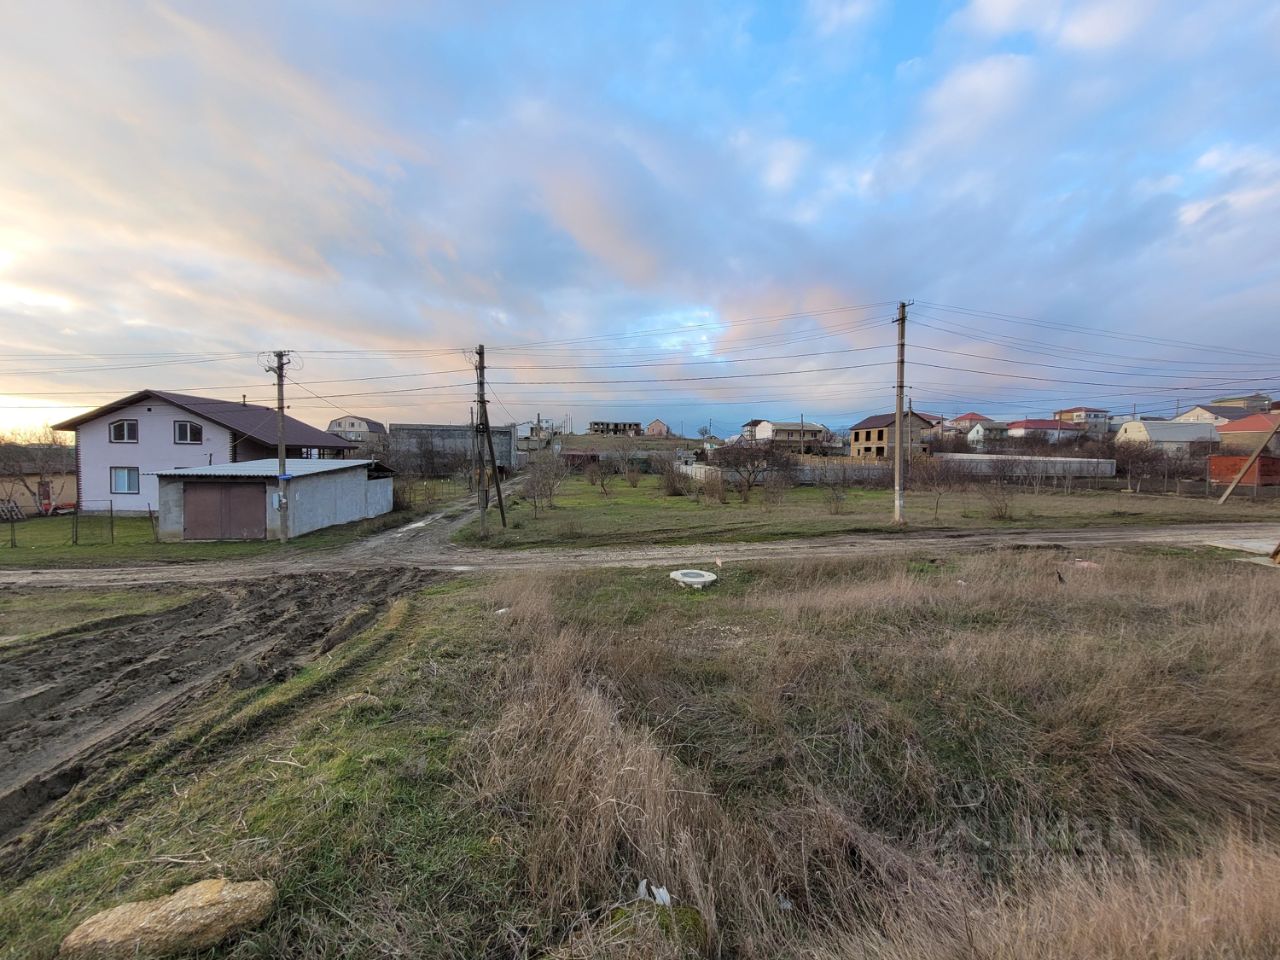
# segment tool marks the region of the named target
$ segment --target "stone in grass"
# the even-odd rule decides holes
[[[93,915],[74,929],[62,942],[58,957],[76,960],[104,960],[158,958],[212,947],[236,933],[260,924],[270,913],[277,899],[276,886],[270,881],[233,882],[225,879],[209,879],[182,888],[168,896],[151,900],[126,903]]]

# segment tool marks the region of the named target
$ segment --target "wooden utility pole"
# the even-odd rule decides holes
[[[487,399],[484,388],[485,350],[484,345],[477,345],[477,360],[479,399],[480,423],[482,427],[489,456],[501,519],[502,527],[506,527],[505,507],[501,487],[495,451],[493,443],[489,418],[487,410]],[[486,507],[487,505],[487,480],[486,482]],[[483,451],[480,458],[483,462]]]
[[[897,321],[898,328],[897,373],[894,436],[894,508],[893,524],[898,525],[905,524],[904,509],[904,421],[905,358],[907,302],[899,302]]]
[[[289,351],[274,350],[275,364],[267,369],[275,374],[277,383],[277,448],[278,462],[277,493],[279,504],[279,539],[283,544],[289,540],[288,523],[288,502],[287,485],[288,479],[286,442],[285,435],[284,370],[288,363]]]
[[[1266,450],[1272,439],[1280,430],[1280,416],[1277,416],[1276,421],[1271,430],[1241,468],[1226,490],[1218,500],[1219,505],[1224,504],[1252,467]],[[1255,483],[1255,494],[1257,485]],[[1258,480],[1262,480],[1259,475]]]

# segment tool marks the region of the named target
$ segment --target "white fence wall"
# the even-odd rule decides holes
[[[1008,469],[1008,478],[1039,477],[1107,478],[1116,476],[1116,462],[1112,459],[1066,458],[1008,455],[939,453],[933,455],[933,459],[951,463],[975,476],[988,475]]]

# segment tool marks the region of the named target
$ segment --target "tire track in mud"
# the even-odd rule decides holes
[[[287,678],[305,663],[365,628],[399,596],[436,578],[421,571],[402,568],[358,573],[318,573],[230,583],[212,588],[201,597],[155,615],[119,618],[51,635],[0,657],[0,840],[20,830],[46,805],[67,793],[91,772],[104,766],[113,750],[163,723],[179,706],[198,699],[226,680],[237,687]]]

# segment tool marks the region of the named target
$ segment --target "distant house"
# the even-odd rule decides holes
[[[77,500],[82,510],[143,514],[158,507],[159,490],[156,474],[161,470],[269,459],[276,455],[277,412],[271,407],[163,391],[143,390],[54,426],[55,430],[76,432]],[[284,429],[287,457],[297,459],[341,458],[357,444],[285,415]]]
[[[976,449],[981,450],[993,442],[997,442],[1006,439],[1009,433],[1009,424],[986,420],[974,424],[965,436],[968,443]]]
[[[1218,447],[1220,438],[1217,428],[1211,423],[1131,420],[1122,424],[1115,437],[1116,443],[1145,443],[1153,445],[1166,453],[1185,455],[1196,455],[1210,452]]]
[[[1081,425],[1091,434],[1097,436],[1104,436],[1108,433],[1110,412],[1106,409],[1078,406],[1057,411],[1052,415],[1055,420]]]
[[[57,507],[75,503],[75,452],[70,446],[37,444],[28,445],[0,443],[0,504],[15,503],[25,516],[49,514]]]
[[[823,424],[811,422],[759,420],[755,422],[754,439],[760,442],[772,442],[774,445],[802,453],[815,453],[821,451],[832,434]]]
[[[756,432],[758,427],[767,421],[757,419],[753,419],[743,424],[739,435],[743,441],[753,441],[757,439]]]
[[[1218,404],[1202,404],[1193,407],[1189,410],[1173,418],[1173,422],[1183,422],[1210,423],[1219,427],[1225,424],[1251,416],[1250,411],[1244,407]]]
[[[1031,437],[1042,436],[1050,443],[1058,443],[1075,439],[1087,432],[1084,425],[1055,419],[1024,419],[1010,422],[1007,436],[1012,439],[1023,439]]]
[[[670,436],[670,429],[668,425],[659,419],[655,419],[646,426],[644,431],[646,436],[653,437],[664,438]]]
[[[851,457],[862,459],[878,459],[893,458],[896,413],[887,413],[868,417],[849,428]],[[929,450],[925,435],[935,426],[932,422],[919,414],[913,412],[904,415],[904,432],[908,441],[908,455],[928,454]]]
[[[1246,395],[1224,397],[1213,400],[1214,405],[1240,408],[1252,413],[1270,411],[1272,404],[1271,396],[1260,393],[1254,393]]]
[[[1221,447],[1224,452],[1251,453],[1271,435],[1267,448],[1267,452],[1280,454],[1280,437],[1272,435],[1280,418],[1280,413],[1255,413],[1246,417],[1225,424],[1217,428],[1221,438]]]
[[[350,415],[346,415],[330,421],[328,431],[336,435],[359,444],[368,443],[372,437],[386,436],[387,430],[381,422],[374,419]]]
[[[599,435],[624,436],[640,436],[644,432],[640,422],[623,422],[591,421],[589,425],[589,433]]]
[[[966,435],[976,424],[984,422],[992,422],[992,418],[986,416],[976,412],[969,412],[945,421],[946,425],[953,428],[958,432]]]

